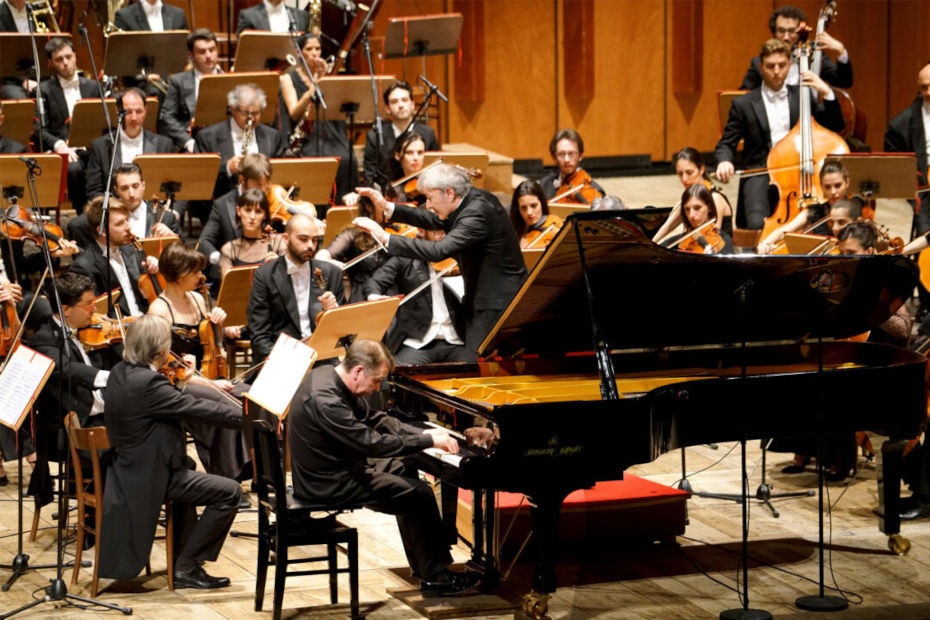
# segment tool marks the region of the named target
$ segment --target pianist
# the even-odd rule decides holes
[[[426,595],[441,596],[460,592],[475,584],[470,574],[450,572],[451,555],[432,489],[398,458],[431,447],[454,453],[458,450],[457,441],[439,429],[421,429],[369,408],[364,397],[377,391],[394,366],[392,355],[382,343],[371,340],[358,340],[350,346],[343,361],[338,366],[320,366],[314,369],[295,395],[290,415],[290,442],[294,491],[296,497],[333,504],[363,504],[377,511],[395,515],[413,575],[421,578],[421,589]]]

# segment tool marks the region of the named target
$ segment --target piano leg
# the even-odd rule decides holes
[[[906,444],[904,440],[890,439],[884,442],[881,452],[881,462],[877,470],[878,479],[879,519],[879,527],[882,532],[889,536],[888,545],[890,550],[899,555],[906,555],[910,549],[911,545],[909,540],[900,535],[900,489],[902,473],[903,451]]]
[[[497,566],[497,556],[495,546],[495,523],[494,490],[473,490],[472,510],[473,516],[472,524],[473,528],[473,537],[472,556],[467,564],[468,568],[482,575],[482,590],[489,591],[497,588],[500,581],[500,573]]]
[[[441,510],[443,523],[447,533],[449,544],[454,545],[458,543],[457,520],[458,498],[458,487],[442,479],[440,484]]]

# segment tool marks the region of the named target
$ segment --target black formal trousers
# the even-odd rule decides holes
[[[173,502],[175,534],[174,538],[177,570],[185,570],[192,567],[192,563],[216,560],[236,515],[241,497],[241,488],[239,483],[226,477],[182,469],[173,471],[164,498]],[[198,519],[196,506],[206,506]]]
[[[403,344],[394,356],[396,363],[400,365],[421,365],[448,362],[475,362],[476,356],[463,345],[451,344],[444,340],[434,340],[421,348],[416,349]]]
[[[209,423],[188,419],[182,422],[182,427],[193,437],[198,456],[205,470],[209,473],[233,479],[242,479],[245,472],[247,478],[251,478],[251,470],[243,471],[248,462],[247,451],[240,429],[222,427]],[[198,398],[216,401],[222,406],[229,409],[231,415],[241,414],[241,406],[237,406],[214,388],[195,384],[188,384],[183,391]]]

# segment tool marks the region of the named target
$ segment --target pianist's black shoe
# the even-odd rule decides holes
[[[446,570],[430,580],[421,580],[421,592],[426,596],[432,596],[436,597],[449,596],[459,594],[471,588],[477,584],[478,580],[478,574],[468,572],[458,573]]]
[[[230,585],[230,580],[225,577],[215,577],[206,573],[202,566],[197,565],[192,569],[188,571],[175,571],[174,576],[174,587],[177,589],[183,588],[212,589],[226,587]]]
[[[900,519],[904,521],[915,520],[930,517],[930,499],[926,499],[911,497],[913,498],[902,498],[901,505]]]

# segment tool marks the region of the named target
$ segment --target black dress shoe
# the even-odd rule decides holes
[[[0,476],[0,487],[9,485],[9,480],[7,475],[3,474],[5,475]]]
[[[251,503],[247,496],[243,495],[238,506],[238,510],[245,510],[251,508]]]
[[[786,466],[781,469],[781,473],[788,474],[796,474],[805,472],[807,466],[811,459],[808,457],[804,458],[802,462],[800,463],[797,462],[797,456],[795,459],[790,465]]]
[[[420,590],[425,596],[438,597],[449,596],[459,594],[473,587],[478,581],[478,575],[475,573],[463,572],[465,573],[457,573],[447,570],[430,580],[421,580]]]
[[[906,510],[902,510],[899,516],[902,521],[907,521],[920,519],[930,517],[930,502],[922,502],[918,501],[918,503],[912,507]]]
[[[175,571],[174,576],[174,585],[175,589],[183,588],[212,589],[226,587],[230,585],[230,580],[225,577],[219,577],[209,576],[201,566],[197,566],[189,571]]]

